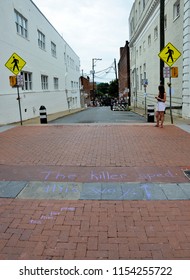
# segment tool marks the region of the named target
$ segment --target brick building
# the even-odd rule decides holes
[[[120,99],[124,99],[130,106],[131,101],[130,86],[130,58],[129,47],[129,43],[127,40],[125,46],[120,48],[120,58],[118,64],[118,71],[119,89],[119,97]]]
[[[90,82],[90,78],[88,76],[86,77],[82,76],[80,77],[81,89],[81,105],[84,106],[89,106],[90,104],[91,92],[92,86]]]

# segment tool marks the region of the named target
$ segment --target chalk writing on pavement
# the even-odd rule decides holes
[[[96,172],[93,170],[90,171],[85,174],[82,175],[86,178],[86,181],[93,182],[108,182],[127,181],[130,176],[130,174],[124,173],[120,173],[105,171]],[[77,174],[76,173],[66,174],[61,172],[57,172],[49,170],[41,172],[42,178],[43,176],[42,180],[49,181],[70,182],[81,181],[82,177],[81,173]],[[150,182],[156,179],[161,178],[159,179],[168,178],[172,178],[176,176],[169,170],[167,170],[163,172],[141,173],[134,173],[134,180],[139,181],[148,181]]]

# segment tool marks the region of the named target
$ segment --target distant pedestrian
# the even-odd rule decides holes
[[[158,102],[157,105],[156,117],[157,125],[156,123],[155,127],[159,127],[159,124],[161,128],[163,128],[164,118],[165,108],[166,96],[165,89],[163,85],[161,85],[158,87],[159,93],[158,91],[158,96],[154,98],[156,98]]]
[[[113,110],[114,101],[115,100],[111,99],[110,106],[111,110]]]

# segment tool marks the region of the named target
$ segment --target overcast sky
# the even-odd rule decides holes
[[[92,1],[86,0],[32,0],[36,5],[71,47],[80,58],[81,69],[85,73],[89,75],[92,68],[92,58],[101,58],[103,61],[97,61],[95,67],[95,81],[100,82],[108,82],[115,79],[114,64],[114,58],[118,64],[119,56],[119,49],[125,45],[126,40],[129,40],[129,28],[128,21],[131,8],[134,0],[96,0]],[[105,73],[109,71],[98,72],[110,67],[112,65],[114,67],[110,69],[109,75]],[[101,78],[97,78],[98,75]]]

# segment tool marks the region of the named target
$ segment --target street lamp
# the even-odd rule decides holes
[[[93,58],[92,61],[92,73],[93,87],[93,99],[95,96],[94,90],[95,92],[94,87],[94,78],[95,72],[94,68],[95,66],[95,62],[99,60],[103,60],[99,58]]]

